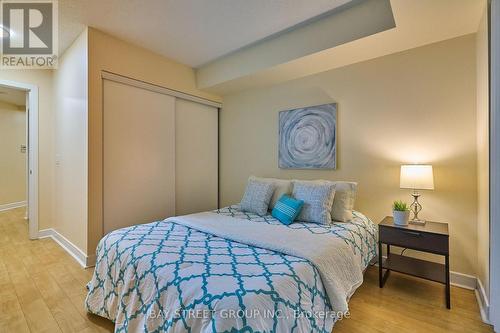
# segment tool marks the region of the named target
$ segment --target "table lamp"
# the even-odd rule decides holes
[[[420,196],[419,190],[434,190],[433,170],[431,165],[401,165],[400,178],[400,188],[405,189],[412,189],[413,202],[410,206],[410,209],[413,214],[413,217],[409,223],[422,225],[425,224],[425,220],[419,219],[418,214],[422,209],[422,205],[417,201]]]

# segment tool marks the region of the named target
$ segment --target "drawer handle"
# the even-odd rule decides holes
[[[422,234],[418,232],[406,231],[404,231],[402,232],[411,236],[418,237],[422,236]]]

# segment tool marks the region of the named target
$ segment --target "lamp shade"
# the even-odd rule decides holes
[[[433,170],[431,165],[401,165],[400,180],[400,188],[408,189],[429,190],[434,190]]]

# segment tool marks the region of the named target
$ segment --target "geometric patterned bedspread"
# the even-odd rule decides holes
[[[85,306],[88,311],[115,321],[115,332],[321,332],[330,333],[336,318],[335,309],[331,309],[317,269],[305,259],[243,244],[198,231],[173,222],[160,221],[116,230],[105,236],[98,245],[96,266],[92,280],[88,283],[88,293]],[[376,254],[377,226],[360,213],[354,212],[354,221],[326,226],[310,223],[293,223],[288,227],[305,229],[313,233],[328,233],[345,241],[365,269]],[[269,215],[261,216],[240,211],[238,205],[215,210],[218,214],[270,224],[281,223]]]
[[[312,223],[307,223],[295,222],[287,226],[292,229],[306,229],[315,234],[331,233],[342,239],[351,246],[353,251],[360,254],[360,258],[362,261],[362,267],[366,268],[369,263],[377,254],[377,240],[378,230],[375,224],[360,212],[353,211],[353,220],[348,223],[336,222],[330,225],[324,225]],[[259,222],[282,225],[283,224],[269,214],[262,216],[252,213],[244,212],[239,209],[239,205],[234,205],[213,211],[222,215],[230,216],[241,219],[246,219],[255,222]]]

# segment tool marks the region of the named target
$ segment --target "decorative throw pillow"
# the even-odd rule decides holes
[[[303,200],[298,200],[291,197],[285,194],[284,193],[278,201],[272,210],[272,216],[274,217],[284,224],[287,225],[291,224],[296,219],[300,212],[303,206],[304,202]]]
[[[336,181],[331,183],[333,183],[335,187],[335,196],[332,208],[332,220],[342,222],[348,222],[352,220],[353,216],[352,212],[354,208],[355,198],[356,198],[357,186],[357,182],[350,182]]]
[[[294,181],[293,197],[299,200],[303,200],[304,204],[302,209],[297,218],[297,220],[308,222],[323,224],[331,224],[331,211],[335,194],[334,186],[330,184],[322,183],[304,182]]]
[[[275,206],[278,201],[284,194],[291,195],[293,186],[293,184],[291,180],[272,178],[264,178],[252,176],[251,175],[250,179],[266,182],[272,183],[276,186],[270,203],[269,209],[272,210]]]
[[[247,185],[245,192],[240,204],[240,209],[243,211],[255,213],[259,215],[264,215],[267,213],[270,201],[276,186],[272,183],[259,181],[254,179],[249,179]]]
[[[352,212],[354,208],[355,201],[357,190],[357,183],[355,182],[340,181],[318,180],[312,181],[299,181],[303,183],[318,184],[329,184],[335,187],[335,194],[331,214],[333,221],[342,222],[348,222],[352,220],[353,216]]]

